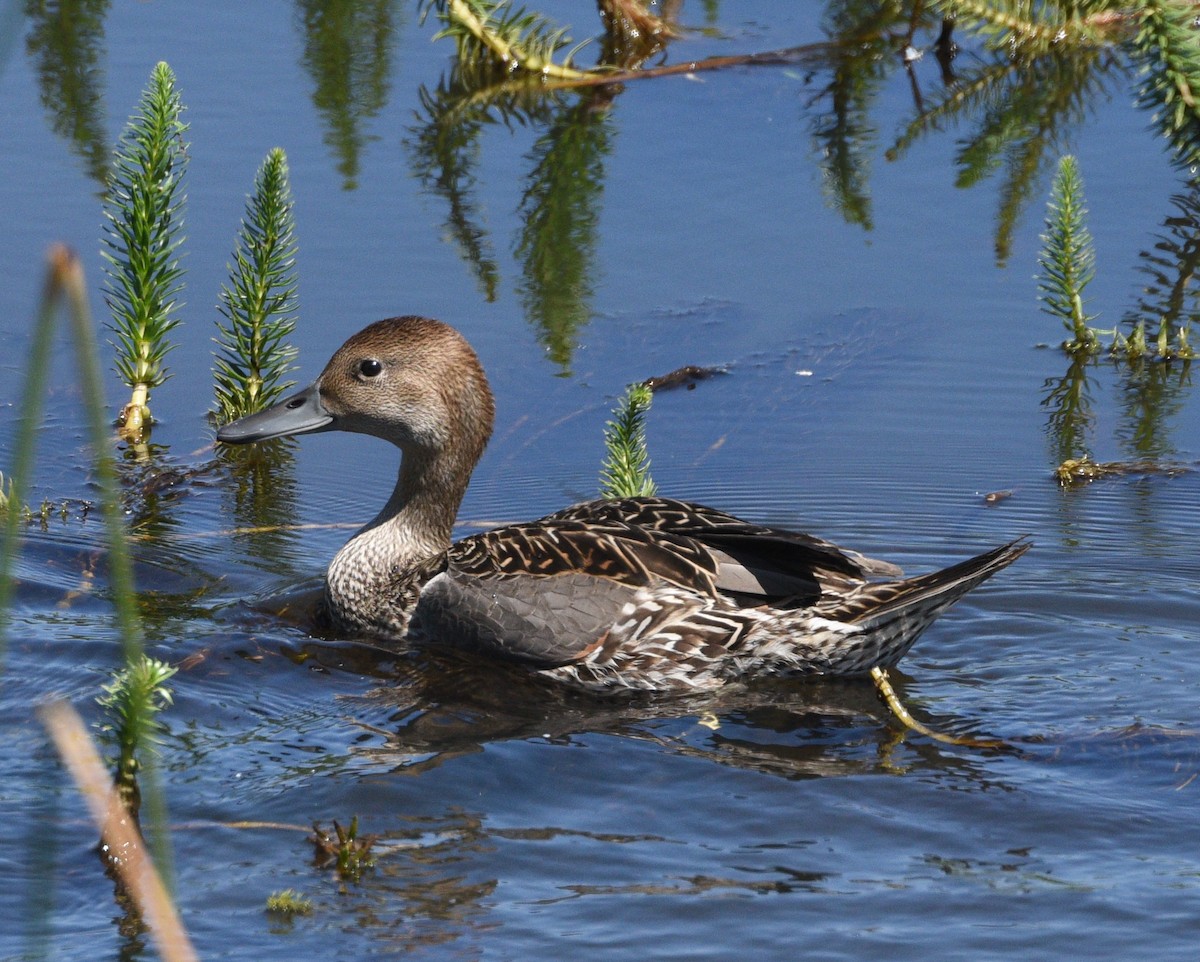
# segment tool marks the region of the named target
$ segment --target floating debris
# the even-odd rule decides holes
[[[692,390],[697,382],[719,375],[727,373],[724,367],[703,367],[695,365],[685,365],[665,375],[649,378],[642,382],[643,386],[654,392],[685,386],[688,390]]]
[[[1055,476],[1060,485],[1066,487],[1078,484],[1084,484],[1103,479],[1136,475],[1161,475],[1173,477],[1194,471],[1197,463],[1171,462],[1152,459],[1139,459],[1127,461],[1103,462],[1094,462],[1087,454],[1077,459],[1066,459],[1055,471]]]

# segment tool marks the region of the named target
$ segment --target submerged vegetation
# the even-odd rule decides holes
[[[334,819],[332,832],[322,829],[319,823],[313,823],[313,834],[309,837],[313,845],[317,864],[322,867],[331,864],[340,878],[357,881],[367,869],[374,865],[374,857],[371,851],[378,837],[372,835],[359,835],[358,817],[354,816],[346,828]]]
[[[267,897],[266,912],[287,916],[310,915],[313,911],[313,902],[293,889],[289,888],[273,893]]]

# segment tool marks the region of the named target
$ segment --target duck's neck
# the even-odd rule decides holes
[[[407,625],[409,598],[404,588],[413,580],[412,573],[424,562],[443,553],[450,545],[453,524],[469,480],[471,466],[458,464],[452,457],[408,451],[404,455],[395,489],[383,509],[336,554],[327,572],[327,601],[335,620],[347,626],[390,634],[401,634]]]

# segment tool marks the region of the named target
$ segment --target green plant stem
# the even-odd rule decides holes
[[[54,320],[63,286],[63,250],[56,248],[50,252],[50,265],[47,271],[39,306],[20,405],[22,416],[18,419],[10,490],[13,508],[5,512],[4,538],[0,542],[0,670],[5,649],[12,585],[11,570],[21,538],[23,519],[18,506],[24,503],[32,473],[36,435],[40,424],[50,358],[53,347]]]
[[[1097,332],[1090,327],[1091,316],[1084,309],[1082,293],[1094,276],[1095,253],[1091,235],[1087,228],[1082,181],[1079,175],[1077,162],[1072,155],[1064,155],[1059,162],[1049,203],[1042,251],[1040,256],[1041,278],[1038,284],[1045,311],[1061,318],[1072,337],[1063,346],[1067,351],[1094,353],[1099,349]]]
[[[138,612],[132,560],[121,506],[105,408],[98,342],[89,307],[82,268],[77,257],[64,247],[58,247],[51,256],[57,260],[67,298],[79,369],[79,375],[93,451],[93,462],[108,538],[109,583],[126,666],[133,666],[144,657],[143,630]],[[141,795],[146,812],[147,840],[165,882],[170,888],[173,878],[173,860],[167,824],[167,807],[156,764],[151,754],[141,765]]]
[[[106,418],[98,343],[92,321],[82,267],[75,254],[60,244],[49,251],[49,267],[40,305],[22,405],[24,416],[15,445],[17,461],[15,487],[24,487],[32,470],[36,433],[40,421],[57,311],[65,300],[76,353],[78,372],[93,453],[94,470],[108,537],[108,577],[126,665],[136,664],[143,656],[143,635],[137,611],[132,565],[111,451],[111,436]],[[142,793],[151,830],[147,837],[164,877],[170,878],[171,857],[166,828],[166,802],[151,758],[142,768]],[[11,592],[10,568],[19,540],[17,512],[8,512],[0,569],[0,629],[6,620]]]

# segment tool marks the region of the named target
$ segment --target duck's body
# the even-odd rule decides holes
[[[346,342],[312,386],[273,408],[220,429],[219,440],[238,444],[285,435],[337,429],[371,434],[392,441],[404,451],[397,487],[384,509],[337,553],[327,573],[327,613],[339,630],[399,641],[419,640],[475,647],[527,663],[538,672],[590,689],[711,689],[750,675],[781,672],[849,674],[892,665],[901,658],[928,624],[969,590],[1020,556],[1028,544],[1013,542],[945,570],[899,581],[900,570],[809,536],[755,525],[703,506],[660,498],[586,502],[534,522],[505,526],[451,544],[451,527],[473,469],[490,435],[494,413],[490,389],[474,352],[454,330],[429,318],[401,317],[375,323]]]

